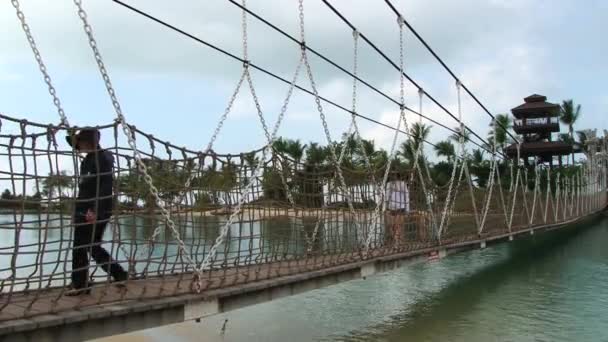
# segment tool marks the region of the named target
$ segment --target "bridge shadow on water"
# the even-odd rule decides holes
[[[580,243],[586,244],[588,240],[601,236],[606,239],[608,217],[604,217],[589,219],[566,228],[535,235],[494,246],[482,251],[466,252],[464,253],[476,253],[476,257],[485,257],[493,259],[487,264],[471,272],[466,272],[467,255],[463,254],[451,256],[439,263],[452,262],[454,266],[463,270],[459,275],[449,281],[437,291],[430,291],[413,303],[405,303],[402,310],[376,326],[365,327],[365,331],[353,331],[346,336],[331,338],[343,341],[410,341],[453,340],[445,337],[451,335],[454,329],[468,329],[466,325],[475,322],[463,322],[461,318],[476,311],[480,303],[495,295],[501,287],[514,280],[527,282],[534,278],[536,273],[547,267],[555,267],[557,263],[549,261],[557,258],[559,263],[566,262],[569,255],[568,248],[581,248]],[[550,304],[542,302],[554,300],[540,296],[533,299],[536,305]],[[551,279],[550,283],[559,284],[559,279]],[[604,222],[603,228],[599,227],[598,222]],[[501,321],[501,317],[494,317],[493,320]],[[469,340],[466,338],[454,338],[458,340]],[[556,278],[556,272],[551,276]],[[521,301],[528,300],[522,297]],[[548,275],[543,271],[543,276]]]

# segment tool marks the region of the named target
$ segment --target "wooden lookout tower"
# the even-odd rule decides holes
[[[535,94],[525,98],[523,104],[510,110],[514,116],[513,127],[514,131],[522,137],[520,149],[520,156],[524,161],[525,166],[530,164],[530,157],[534,157],[538,163],[548,163],[553,166],[553,156],[558,156],[561,164],[561,156],[572,154],[573,149],[572,145],[564,142],[552,140],[552,133],[558,133],[560,130],[559,120],[560,110],[560,105],[547,102],[545,96]],[[511,158],[517,158],[517,144],[514,143],[505,148],[505,153]]]

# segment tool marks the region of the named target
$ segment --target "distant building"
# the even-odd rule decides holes
[[[525,165],[529,165],[534,162],[534,158],[540,163],[549,163],[552,167],[554,155],[560,157],[561,163],[561,156],[567,156],[573,152],[573,146],[565,142],[552,140],[552,134],[560,132],[559,116],[560,114],[560,105],[546,102],[547,98],[544,96],[535,94],[524,98],[525,103],[511,110],[514,117],[513,126],[514,131],[522,137],[520,148],[520,156],[523,160]],[[505,148],[505,153],[511,158],[517,158],[517,144],[514,143]]]

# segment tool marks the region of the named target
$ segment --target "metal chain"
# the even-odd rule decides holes
[[[29,26],[26,21],[25,16],[20,7],[18,0],[11,0],[11,2],[16,11],[16,15],[21,23],[22,29],[25,34],[38,65],[39,69],[48,88],[48,91],[52,98],[54,104],[60,117],[61,125],[69,128],[70,126],[69,122],[53,84],[50,76],[41,55]],[[119,244],[119,247],[128,259],[130,255],[126,248],[123,244]],[[118,229],[116,225],[112,225],[114,234],[118,237]]]
[[[556,183],[555,202],[554,200],[555,205],[554,216],[554,220],[557,221],[558,217],[560,202],[559,200],[561,192],[560,181],[560,177],[561,175],[558,171],[556,178]],[[530,222],[532,221],[531,219]]]
[[[352,95],[351,118],[351,122],[346,134],[341,141],[342,147],[338,160],[338,165],[342,165],[347,150],[346,146],[352,134],[354,137],[357,144],[362,153],[365,166],[370,175],[371,182],[374,188],[374,199],[378,204],[378,192],[379,190],[371,164],[369,157],[365,149],[358,126],[356,118],[357,90],[358,60],[358,46],[359,34],[357,30],[353,30],[353,78]],[[327,205],[324,203],[322,207],[313,231],[312,238],[308,241],[308,252],[312,251],[313,244],[316,239],[320,225],[321,219],[324,215]]]
[[[440,223],[437,232],[437,238],[440,242],[443,230],[446,223],[446,216],[450,207],[450,203],[452,195],[453,187],[456,176],[458,165],[458,160],[459,159],[455,158],[451,176],[449,181],[448,190],[441,217]],[[461,158],[464,166],[464,133],[462,120],[461,101],[461,83],[457,79],[456,84],[458,100],[458,119],[460,126],[460,137],[459,141],[461,148]],[[454,198],[455,201],[455,195]]]
[[[338,159],[328,126],[316,84],[307,55],[305,45],[305,37],[303,0],[299,0],[300,33],[302,40],[302,45],[301,47],[303,56],[304,64],[314,97],[317,109],[319,113],[330,152],[330,156],[336,170],[339,179],[340,185],[346,198],[349,210],[357,226],[359,226],[352,201],[351,195],[348,191],[344,177],[342,173],[340,165],[338,163]]]
[[[509,217],[508,225],[509,231],[511,231],[515,207],[515,205],[517,197],[518,186],[520,181],[521,173],[521,168],[519,164],[520,162],[520,145],[521,144],[517,143],[517,168],[515,181],[513,190],[512,195],[511,209]]]
[[[531,213],[529,223],[531,226],[533,222],[535,217],[537,199],[538,195],[539,181],[539,166],[537,161],[535,158],[535,173],[534,186],[533,199]],[[559,178],[559,173],[558,176]]]
[[[233,107],[246,76],[248,75],[247,63],[246,63],[240,76],[236,86],[233,91],[229,99],[229,101],[223,112],[203,153],[206,154],[212,152],[214,144],[225,122]],[[247,35],[246,12],[243,11],[242,21],[243,43],[244,58],[247,62]],[[196,177],[196,173],[190,172],[183,187],[185,190],[181,195],[176,203],[181,203],[187,194],[187,191]],[[150,240],[154,241],[156,237],[161,233],[162,226],[158,225],[151,236]],[[242,0],[244,7],[246,0]]]
[[[397,21],[399,27],[400,65],[400,110],[398,123],[393,137],[391,147],[381,185],[381,189],[380,198],[372,216],[373,222],[374,235],[368,233],[366,241],[365,250],[366,255],[371,247],[371,238],[374,236],[378,226],[378,222],[380,215],[380,209],[384,210],[386,206],[387,192],[387,184],[393,160],[395,156],[398,134],[403,120],[406,133],[408,130],[407,121],[405,115],[405,94],[404,71],[404,54],[403,31],[403,27],[404,23],[402,18],[398,16]],[[382,207],[379,206],[381,202]]]
[[[546,223],[547,221],[548,212],[550,199],[551,187],[551,178],[550,171],[551,167],[546,169],[547,179],[547,183],[545,199],[545,207],[543,215],[543,222]]]
[[[246,191],[239,199],[234,211],[230,216],[228,220],[225,224],[211,249],[203,261],[197,273],[201,274],[203,270],[207,269],[215,258],[218,248],[224,241],[227,235],[228,230],[236,218],[239,214],[243,204],[251,189],[256,178],[259,177],[259,172],[262,168],[263,162],[257,164],[252,173],[253,175],[246,186]],[[282,108],[274,128],[273,129],[270,141],[263,150],[262,160],[265,160],[267,155],[267,151],[272,148],[277,132],[282,121],[286,111],[301,68],[302,62],[300,62],[288,89],[288,92],[283,104]],[[197,282],[197,291],[201,290],[200,277]]]
[[[269,131],[256,93],[251,75],[248,67],[246,64],[246,76],[250,91],[253,98],[257,113],[261,124],[268,142],[273,141],[272,137]],[[291,207],[295,209],[296,204],[293,198],[293,194],[288,184],[284,173],[282,169],[279,173],[282,184],[285,190],[288,201],[290,203]],[[302,59],[301,58],[296,70],[298,74],[302,63]],[[278,119],[282,119],[281,115]],[[278,124],[280,125],[280,121]]]
[[[424,141],[421,139],[418,143],[419,145],[415,154],[414,159],[414,172],[417,172],[419,177],[425,199],[425,201],[429,215],[431,223],[431,228],[434,232],[436,228],[436,221],[433,208],[429,194],[426,185],[426,181],[422,173],[421,167],[418,168],[419,160],[422,156],[422,162],[424,167],[425,167],[429,182],[432,182],[430,171],[428,167],[428,163],[424,155]],[[422,88],[418,88],[419,104],[419,113],[422,114],[423,112],[423,102],[424,92]],[[419,117],[419,123],[423,122],[421,114]]]
[[[22,29],[25,34],[38,65],[39,69],[48,88],[48,91],[52,98],[55,106],[60,117],[61,123],[67,127],[70,127],[68,120],[56,91],[54,87],[46,66],[42,58],[29,26],[26,21],[24,13],[22,11],[18,0],[11,0],[11,2],[16,11],[17,16],[21,24]]]
[[[267,136],[268,142],[262,153],[262,162],[258,163],[252,172],[252,176],[247,185],[245,193],[241,196],[234,211],[229,217],[212,247],[204,259],[200,267],[197,268],[197,273],[200,275],[202,271],[208,268],[215,259],[219,247],[224,241],[230,227],[239,214],[244,203],[251,190],[254,181],[259,177],[259,173],[266,158],[268,149],[271,149],[276,137],[276,135],[286,112],[302,66],[305,62],[305,54],[302,49],[301,55],[292,80],[289,87],[278,117],[272,132],[269,136],[265,119],[263,115],[259,101],[255,93],[255,89],[248,71],[248,65],[245,63],[244,74],[248,80],[251,92],[254,99],[260,120]],[[200,293],[201,287],[201,277],[199,277],[196,284],[197,286],[196,290]],[[246,29],[246,15],[243,13],[243,25]],[[244,50],[246,51],[247,46],[244,42]],[[246,40],[246,34],[242,37]]]
[[[480,224],[478,228],[478,233],[481,234],[484,228],[491,201],[494,184],[496,176],[497,166],[496,149],[497,145],[496,142],[496,138],[492,139],[492,156],[490,173],[489,178],[488,190],[485,198],[484,205],[482,209],[482,216]],[[494,133],[494,137],[496,137],[496,134],[498,124],[495,119],[492,119],[493,123]]]
[[[84,30],[86,34],[95,59],[116,114],[118,122],[121,126],[122,130],[126,137],[129,145],[133,152],[139,170],[143,175],[144,180],[157,204],[161,213],[178,244],[179,249],[190,266],[196,265],[189,253],[184,242],[181,238],[179,232],[170,216],[170,212],[166,208],[163,201],[160,197],[158,190],[155,186],[141,155],[137,148],[132,129],[127,123],[125,116],[122,110],[101,55],[94,37],[92,28],[89,23],[81,0],[73,0],[77,8],[78,15],[82,21]]]

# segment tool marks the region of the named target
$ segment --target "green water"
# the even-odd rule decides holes
[[[608,218],[604,217],[567,230],[543,234],[486,249],[451,256],[440,261],[418,264],[362,280],[358,280],[209,318],[201,323],[186,323],[105,339],[114,341],[351,341],[608,341]],[[227,317],[226,333],[221,337],[219,330]]]

